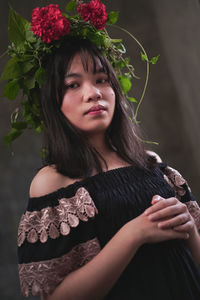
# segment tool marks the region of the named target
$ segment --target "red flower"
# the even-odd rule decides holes
[[[33,10],[32,15],[31,30],[35,35],[40,36],[43,41],[47,43],[49,43],[54,40],[58,40],[63,36],[69,33],[70,31],[70,23],[67,18],[63,16],[60,10],[57,5],[50,4],[50,5],[40,8],[38,7]]]
[[[107,20],[107,16],[106,9],[105,5],[99,0],[92,0],[87,4],[80,4],[77,9],[79,13],[84,21],[90,21],[96,28],[100,30],[104,28]]]

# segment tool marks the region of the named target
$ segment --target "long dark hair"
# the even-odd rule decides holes
[[[87,63],[88,55],[92,58],[94,67],[96,68],[97,59],[100,60],[105,72],[107,73],[110,84],[115,92],[116,100],[114,115],[111,123],[106,132],[106,140],[110,147],[117,152],[120,157],[128,163],[132,165],[136,165],[143,168],[147,167],[147,157],[143,143],[135,136],[140,136],[139,130],[130,119],[131,110],[128,102],[123,95],[113,67],[97,47],[89,41],[76,38],[69,38],[64,40],[60,48],[54,53],[49,62],[48,73],[48,78],[41,91],[42,114],[45,128],[44,133],[44,146],[47,150],[47,154],[44,163],[48,165],[54,165],[57,171],[62,174],[71,178],[85,178],[91,175],[93,171],[102,172],[102,160],[106,163],[94,147],[88,143],[82,132],[71,124],[61,111],[61,106],[63,98],[64,78],[67,69],[68,71],[73,58],[77,53],[80,55],[84,68],[88,68]]]

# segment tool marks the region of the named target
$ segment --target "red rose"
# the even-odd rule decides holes
[[[106,8],[104,4],[98,0],[92,0],[87,4],[80,4],[77,9],[79,13],[84,21],[90,21],[96,28],[100,30],[104,28],[107,21],[107,17]]]
[[[57,5],[50,4],[50,5],[40,8],[38,7],[33,10],[32,15],[31,30],[35,35],[40,36],[43,41],[47,43],[49,43],[54,40],[58,40],[63,36],[69,33],[70,31],[70,23],[67,18],[63,16],[60,10]]]

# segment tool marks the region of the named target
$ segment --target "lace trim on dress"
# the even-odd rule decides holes
[[[57,201],[60,203],[54,207],[47,207],[39,211],[35,211],[31,212],[27,211],[23,214],[19,225],[18,234],[18,246],[20,247],[27,237],[27,242],[34,243],[40,240],[41,243],[45,243],[48,239],[48,237],[55,239],[61,235],[68,235],[70,232],[70,227],[77,227],[79,224],[79,220],[86,222],[90,218],[94,217],[98,212],[93,201],[88,192],[84,187],[79,188],[74,196],[70,198],[63,198]]]
[[[34,296],[38,295],[49,294],[53,292],[54,290],[63,280],[70,272],[74,271],[84,265],[100,252],[100,246],[97,238],[78,245],[74,247],[71,251],[64,255],[60,257],[49,260],[29,263],[25,264],[19,264],[19,273],[21,290],[23,297],[28,297],[30,293]]]
[[[177,198],[181,199],[180,198],[185,195],[186,191],[184,187],[183,186],[184,184],[188,184],[187,183],[186,181],[178,171],[168,166],[167,166],[164,171],[164,177],[165,179],[174,190],[176,194]]]
[[[200,230],[200,208],[197,202],[195,201],[189,201],[184,204],[186,204],[188,209],[194,220],[198,230]]]
[[[164,177],[169,184],[174,190],[178,199],[181,200],[181,197],[185,195],[186,191],[186,190],[183,185],[186,184],[190,192],[190,188],[188,185],[186,181],[178,171],[168,166],[165,169],[164,173]],[[200,208],[197,202],[195,201],[189,201],[184,203],[187,205],[189,211],[193,218],[198,229],[200,229]]]

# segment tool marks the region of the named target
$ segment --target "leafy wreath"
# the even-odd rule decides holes
[[[142,102],[147,86],[149,75],[149,63],[154,64],[157,62],[159,55],[149,60],[147,55],[143,47],[135,37],[125,29],[117,25],[118,16],[118,12],[111,11],[107,15],[105,5],[99,0],[91,0],[88,4],[81,1],[71,0],[66,7],[66,12],[62,12],[57,5],[51,4],[45,7],[40,8],[38,7],[33,10],[31,23],[26,20],[10,7],[8,32],[11,43],[8,47],[8,49],[1,57],[8,52],[10,58],[1,76],[0,80],[6,80],[3,96],[11,100],[15,100],[20,90],[22,91],[21,107],[17,107],[11,115],[11,130],[5,137],[5,142],[8,146],[27,129],[35,129],[38,134],[43,130],[43,124],[41,120],[40,100],[39,97],[40,89],[47,77],[47,72],[45,64],[47,57],[51,55],[54,50],[59,47],[62,41],[65,36],[77,36],[88,39],[100,48],[103,53],[109,60],[116,72],[123,92],[128,100],[137,104],[135,112],[134,121],[138,123],[137,117],[139,108]],[[106,25],[115,27],[125,32],[134,39],[141,49],[141,59],[146,62],[146,78],[142,94],[138,101],[133,97],[128,94],[131,88],[133,79],[137,77],[134,72],[134,68],[128,57],[125,57],[126,49],[121,39],[112,39],[109,35],[105,27]]]

